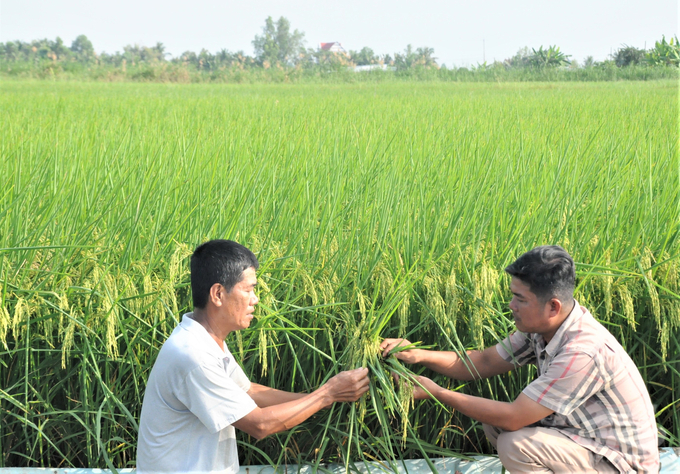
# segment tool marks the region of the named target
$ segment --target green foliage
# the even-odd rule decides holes
[[[672,444],[680,438],[680,298],[679,194],[677,81],[643,83],[547,84],[360,83],[353,85],[202,85],[66,83],[5,81],[0,92],[1,175],[0,238],[0,466],[134,466],[138,416],[148,374],[160,346],[190,306],[187,254],[207,238],[233,238],[254,249],[260,261],[261,303],[250,329],[230,336],[228,344],[252,380],[286,390],[311,391],[340,370],[366,363],[372,370],[371,394],[362,403],[333,406],[294,430],[257,441],[239,433],[243,464],[352,462],[489,452],[479,424],[428,401],[409,407],[400,388],[392,385],[375,347],[381,337],[404,336],[444,350],[461,351],[495,343],[514,328],[507,307],[510,294],[502,269],[524,250],[546,242],[563,245],[577,260],[577,299],[610,329],[638,364],[656,406],[658,424]],[[509,401],[534,377],[530,369],[482,383],[462,383],[439,376],[435,380],[452,390]],[[571,72],[544,68],[544,75]],[[136,65],[127,71],[157,71]],[[157,65],[182,70],[182,64]],[[427,369],[410,367],[431,377]]]
[[[439,68],[432,48],[424,47],[414,49],[410,44],[402,53],[378,55],[368,46],[344,55],[318,49],[304,49],[304,34],[296,30],[291,33],[289,21],[282,17],[276,22],[270,17],[265,22],[262,34],[255,37],[256,58],[241,51],[233,52],[223,49],[214,54],[204,49],[199,52],[186,51],[177,57],[169,59],[162,42],[150,47],[135,45],[124,46],[123,52],[95,54],[90,41],[83,34],[74,41],[71,48],[65,47],[61,39],[0,43],[0,75],[44,79],[76,79],[117,81],[121,80],[167,82],[376,82],[403,80],[471,82],[645,80],[677,78],[677,74],[663,66],[677,63],[678,53],[677,38],[658,42],[656,48],[645,53],[645,61],[640,63],[640,50],[625,45],[617,53],[618,59],[596,62],[589,56],[581,67],[555,46],[530,50],[527,46],[505,61],[478,65],[472,68]],[[381,64],[390,66],[388,70],[357,74],[347,72],[355,65]]]
[[[619,49],[618,49],[614,55],[614,59],[616,66],[621,67],[627,67],[633,65],[641,64],[645,58],[645,52],[643,49],[639,49],[632,46],[624,45]]]
[[[541,45],[538,50],[532,48],[532,52],[526,59],[526,65],[537,68],[545,68],[565,66],[570,64],[568,58],[571,57],[561,52],[559,47],[555,46],[550,46],[545,50]]]
[[[432,68],[438,68],[435,57],[433,57],[434,49],[427,47],[421,47],[414,50],[409,43],[402,54],[398,53],[395,53],[394,64],[398,72],[416,68],[423,68],[427,69]]]
[[[268,17],[262,30],[262,35],[257,35],[252,43],[255,51],[255,55],[259,64],[268,66],[278,64],[288,66],[296,64],[305,51],[304,46],[304,33],[298,31],[297,29],[292,32],[290,30],[290,22],[284,17],[280,17],[275,23],[272,17]]]
[[[656,42],[654,48],[649,50],[646,55],[646,60],[650,65],[657,66],[680,66],[680,45],[677,36],[669,41],[666,41],[665,36],[661,40]]]
[[[359,51],[350,51],[349,54],[351,60],[354,64],[359,66],[366,65],[380,64],[380,57],[374,53],[372,49],[368,47],[364,47]]]
[[[71,49],[76,59],[82,62],[88,62],[92,61],[95,57],[95,52],[92,44],[88,38],[84,35],[80,35],[72,42]]]
[[[569,56],[561,52],[559,47],[555,46],[549,46],[546,50],[541,45],[538,50],[532,48],[530,52],[528,47],[521,48],[514,56],[503,61],[502,65],[507,69],[513,69],[532,68],[536,69],[555,68],[569,65],[570,61],[568,60]],[[502,64],[498,63],[498,67]]]
[[[519,49],[517,53],[513,57],[506,59],[503,63],[506,68],[523,68],[528,66],[529,62],[530,52],[528,47],[524,47]]]

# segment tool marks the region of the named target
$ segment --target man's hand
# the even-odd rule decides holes
[[[369,390],[368,368],[359,368],[352,370],[342,372],[329,379],[323,387],[328,391],[329,405],[334,402],[352,402],[357,400]]]
[[[389,356],[392,350],[399,347],[403,347],[411,345],[411,342],[406,339],[397,339],[387,338],[381,343],[380,347],[383,357]],[[394,353],[393,355],[398,359],[409,364],[419,363],[419,349],[413,349],[408,349]]]
[[[429,399],[433,397],[437,399],[437,393],[444,389],[430,379],[426,377],[422,376],[417,376],[416,379],[419,384],[427,390],[430,394],[429,394],[422,388],[417,384],[414,385],[414,389],[413,396],[414,400],[422,400]]]

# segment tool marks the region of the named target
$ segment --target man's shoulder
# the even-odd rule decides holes
[[[589,356],[602,372],[609,374],[622,371],[631,371],[635,366],[626,351],[606,327],[594,318],[584,307],[584,314],[570,326],[563,336],[562,342],[557,352],[564,356],[572,356],[578,354]]]
[[[155,365],[166,368],[171,368],[185,374],[196,368],[203,363],[201,347],[188,332],[178,325],[161,347]]]
[[[593,356],[603,349],[606,343],[616,343],[615,339],[609,331],[599,322],[593,317],[587,309],[580,307],[582,313],[572,320],[564,332],[560,346],[562,351],[569,352],[584,352]]]

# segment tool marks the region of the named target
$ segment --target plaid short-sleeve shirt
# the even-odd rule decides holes
[[[547,345],[541,335],[515,332],[495,347],[502,358],[516,366],[535,364],[539,376],[522,391],[527,397],[556,412],[538,422],[541,426],[554,428],[593,453],[605,457],[622,473],[659,472],[658,440],[654,412],[648,392],[637,367],[616,339],[583,307],[576,302],[573,310]]]

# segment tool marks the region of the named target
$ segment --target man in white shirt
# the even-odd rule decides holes
[[[197,473],[216,472],[228,474],[239,472],[235,428],[239,429],[258,439],[296,426],[320,410],[335,402],[354,401],[369,390],[368,370],[364,368],[343,372],[333,377],[324,385],[310,394],[289,393],[250,382],[241,368],[235,361],[224,341],[230,332],[247,328],[250,324],[258,299],[254,291],[257,283],[256,272],[259,264],[254,254],[244,246],[229,240],[213,240],[199,246],[191,257],[191,277],[194,311],[184,315],[181,322],[162,347],[149,377],[141,412],[137,455],[137,473],[144,474],[167,472]]]

